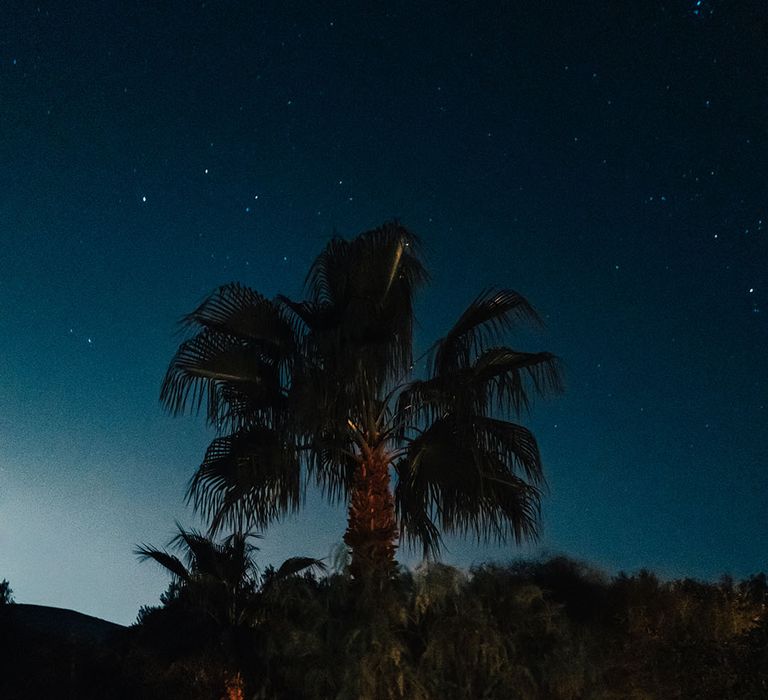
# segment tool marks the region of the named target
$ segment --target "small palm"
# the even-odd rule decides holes
[[[253,557],[258,550],[251,540],[260,536],[250,533],[234,533],[218,542],[195,530],[187,530],[177,525],[178,533],[169,544],[172,549],[176,549],[182,556],[147,545],[140,545],[135,551],[141,560],[153,560],[172,574],[176,583],[184,593],[186,599],[194,608],[210,617],[219,625],[235,626],[253,623],[257,614],[258,594],[261,590],[259,570]],[[318,560],[306,557],[295,557],[285,561],[270,582],[291,576],[311,568],[324,569],[324,564]]]

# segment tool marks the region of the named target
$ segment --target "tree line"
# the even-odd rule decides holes
[[[410,571],[400,569],[374,603],[363,601],[344,561],[328,571],[306,568],[298,574],[255,566],[255,548],[244,553],[239,543],[189,544],[184,538],[179,557],[197,552],[173,579],[159,606],[142,608],[137,624],[117,634],[110,643],[72,648],[19,646],[16,631],[8,628],[0,643],[0,652],[7,663],[0,682],[5,697],[52,696],[206,700],[225,698],[323,699],[330,698],[395,699],[598,700],[640,698],[758,699],[768,693],[768,586],[763,573],[737,582],[725,577],[715,584],[689,580],[662,581],[648,571],[611,577],[568,558],[477,567],[467,572],[434,562]],[[243,564],[244,575],[228,582],[236,568],[233,559]]]

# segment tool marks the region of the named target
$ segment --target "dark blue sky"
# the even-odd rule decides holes
[[[165,588],[164,575],[131,555],[136,542],[165,543],[175,520],[195,522],[183,503],[184,488],[210,438],[202,419],[166,417],[158,404],[159,384],[176,345],[175,322],[215,286],[237,279],[265,293],[298,295],[309,262],[334,232],[350,237],[396,216],[423,239],[433,282],[420,298],[417,346],[424,348],[482,288],[496,283],[528,295],[547,320],[547,331],[519,338],[521,347],[553,350],[565,360],[568,390],[563,397],[536,406],[530,421],[540,439],[551,490],[544,501],[542,549],[580,556],[611,571],[647,566],[669,576],[743,575],[767,568],[768,405],[768,13],[763,2],[481,3],[317,3],[134,2],[12,4],[0,33],[0,577],[9,578],[19,601],[65,606],[125,623]],[[345,516],[312,499],[303,515],[264,533],[263,562],[298,554],[324,556],[341,539]],[[452,542],[446,560],[460,565],[532,551]]]

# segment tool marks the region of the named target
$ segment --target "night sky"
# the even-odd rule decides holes
[[[163,546],[174,533],[174,521],[197,523],[182,497],[212,435],[201,417],[169,418],[158,403],[160,382],[178,341],[176,321],[219,284],[240,280],[264,293],[299,296],[307,267],[333,233],[349,237],[396,218],[422,238],[432,280],[419,299],[418,351],[443,332],[479,290],[495,284],[526,294],[546,319],[546,329],[511,340],[525,350],[551,350],[563,358],[568,392],[536,405],[529,420],[541,444],[549,486],[543,505],[543,536],[537,548],[491,547],[451,540],[444,559],[454,565],[559,551],[613,571],[650,567],[663,576],[743,576],[767,568],[768,414],[768,6],[755,0],[645,2],[371,3],[133,2],[12,4],[4,9],[0,42],[0,577],[9,579],[19,601],[66,607],[129,624],[141,605],[155,603],[168,582],[160,567],[138,562],[131,550],[141,541]],[[260,560],[266,564],[293,555],[326,556],[343,534],[345,514],[310,497],[304,513],[266,531]]]

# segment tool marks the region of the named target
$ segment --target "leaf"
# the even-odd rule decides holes
[[[536,537],[540,505],[540,493],[534,482],[539,481],[538,463],[525,453],[531,444],[519,448],[519,455],[510,447],[508,434],[506,442],[491,443],[492,448],[502,443],[518,459],[508,460],[509,454],[487,449],[488,445],[476,431],[460,429],[454,416],[450,415],[437,421],[411,442],[406,457],[396,464],[398,480],[395,490],[395,500],[405,540],[422,545],[426,555],[436,547],[434,533],[437,527],[448,533],[474,534],[478,540],[504,541],[510,535],[518,542]],[[534,476],[530,483],[514,473],[519,463]]]
[[[209,447],[204,460],[191,482],[188,491],[188,498],[203,515],[211,519],[211,529],[214,533],[226,523],[237,527],[252,524],[263,527],[286,513],[293,512],[299,507],[302,497],[300,463],[289,434],[285,436],[266,426],[254,426],[214,440]]]
[[[496,341],[517,322],[532,322],[540,325],[541,320],[535,310],[524,297],[515,291],[503,289],[499,290],[490,289],[484,291],[470,304],[447,334],[433,345],[431,353],[430,372],[433,377],[470,366],[472,356],[482,352],[487,345]]]
[[[190,575],[189,572],[179,558],[164,551],[142,544],[137,547],[134,552],[142,562],[151,559],[159,564],[183,581],[187,581]]]
[[[193,410],[199,410],[207,396],[209,421],[215,424],[226,412],[226,398],[221,392],[224,386],[231,390],[237,389],[240,396],[249,396],[263,404],[278,404],[282,399],[279,367],[253,347],[244,344],[240,340],[209,330],[205,330],[181,344],[170,364],[161,388],[161,401],[173,414],[183,413],[189,405]]]
[[[270,301],[254,290],[237,283],[232,283],[218,288],[191,313],[184,317],[181,322],[182,329],[214,331],[218,334],[259,343],[262,350],[276,356],[286,356],[292,353],[295,345],[293,329],[284,315],[280,304]]]
[[[322,572],[326,571],[326,565],[320,560],[308,557],[292,557],[283,562],[275,574],[274,578],[278,580],[293,576],[308,569],[316,569]]]

